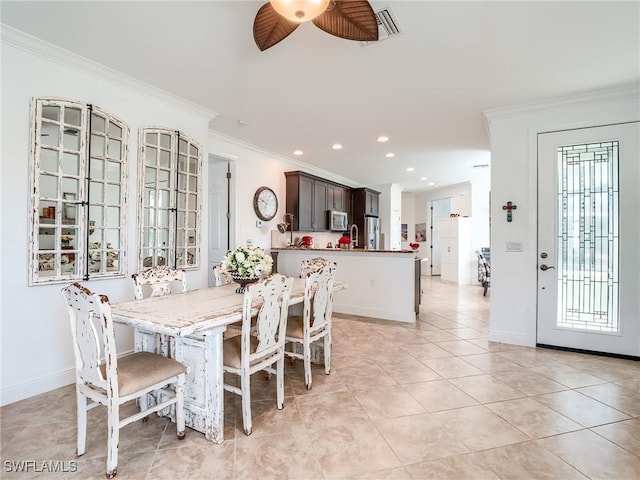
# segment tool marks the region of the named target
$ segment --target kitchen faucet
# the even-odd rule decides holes
[[[355,223],[351,225],[350,230],[350,239],[352,247],[353,248],[357,247],[358,245],[358,227]],[[354,228],[355,230],[355,236],[354,233]]]

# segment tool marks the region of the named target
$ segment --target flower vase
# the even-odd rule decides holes
[[[235,272],[231,272],[230,274],[234,282],[240,286],[236,289],[236,293],[244,294],[247,286],[248,285],[256,282],[260,279],[257,277],[248,277],[239,275]]]

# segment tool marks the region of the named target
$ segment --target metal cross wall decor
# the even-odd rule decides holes
[[[512,210],[518,209],[517,208],[516,204],[515,206],[511,201],[508,201],[505,206],[503,204],[502,209],[507,211],[507,222],[511,222],[512,220]]]

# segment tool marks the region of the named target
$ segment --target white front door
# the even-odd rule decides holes
[[[538,296],[537,344],[634,356],[640,355],[640,121],[623,124],[540,134],[538,140]]]

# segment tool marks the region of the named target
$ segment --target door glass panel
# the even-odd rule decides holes
[[[44,171],[56,173],[58,170],[58,152],[54,150],[42,149],[40,159],[40,170]]]
[[[93,134],[91,137],[91,153],[93,156],[97,156],[101,157],[105,156],[105,136]]]
[[[618,262],[618,196],[619,192],[618,171],[618,141],[558,147],[558,205],[557,246],[561,265],[558,281],[558,327],[591,331],[619,333],[618,308],[619,267]]]
[[[106,180],[112,182],[119,182],[122,174],[121,169],[121,163],[117,162],[107,162],[107,173]]]
[[[159,166],[163,168],[169,168],[170,166],[170,160],[171,154],[169,151],[165,150],[160,150],[160,157]]]
[[[43,106],[42,109],[42,117],[43,119],[47,119],[55,121],[59,121],[60,110],[60,106]]]
[[[80,151],[80,135],[79,130],[68,127],[64,129],[64,136],[63,147],[67,150]]]
[[[104,179],[104,161],[101,159],[91,158],[91,178],[96,179]]]
[[[78,154],[71,153],[65,152],[63,155],[63,168],[62,173],[68,175],[73,175],[78,176],[80,173],[80,158]]]
[[[91,182],[90,186],[89,199],[91,203],[102,203],[104,194],[103,189],[103,184],[96,182]]]
[[[64,122],[69,125],[80,126],[81,118],[81,110],[77,108],[66,107],[64,115]]]
[[[58,197],[57,187],[57,183],[58,177],[54,176],[46,175],[41,175],[39,189],[41,197],[50,198],[54,198]]]
[[[67,197],[73,199],[77,198],[79,191],[79,182],[77,179],[64,177],[62,180],[62,188],[65,195],[70,194],[74,195],[74,197]]]
[[[105,127],[106,123],[104,118],[94,113],[91,117],[92,125],[92,131],[103,132],[105,132]]]
[[[119,140],[110,138],[109,141],[109,157],[118,160],[121,158],[121,152],[122,142]]]
[[[46,123],[42,123],[40,136],[42,145],[59,147],[60,139],[60,127],[56,124]]]

